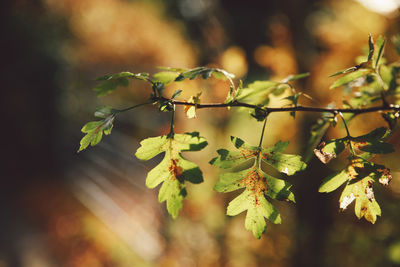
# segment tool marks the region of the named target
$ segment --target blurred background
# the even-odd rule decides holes
[[[327,90],[333,80],[328,77],[332,72],[352,66],[367,44],[369,32],[376,38],[381,34],[389,38],[399,32],[399,0],[295,0],[264,1],[192,0],[11,0],[2,2],[0,18],[2,59],[0,63],[2,72],[2,169],[0,191],[0,267],[85,266],[390,266],[400,265],[400,209],[398,205],[400,194],[399,152],[377,159],[392,169],[394,179],[388,188],[375,187],[375,195],[382,208],[382,217],[373,225],[355,217],[352,206],[344,212],[339,212],[338,203],[340,192],[320,195],[317,190],[323,178],[344,165],[339,159],[327,167],[312,159],[307,171],[289,179],[296,197],[296,205],[274,202],[284,219],[281,225],[269,225],[260,241],[244,228],[244,214],[233,218],[225,216],[226,205],[239,193],[222,194],[212,191],[219,171],[207,163],[221,147],[231,148],[229,135],[237,136],[253,144],[257,144],[262,124],[250,118],[246,112],[199,110],[196,119],[186,119],[181,108],[177,109],[176,132],[197,131],[210,142],[203,151],[185,155],[197,163],[203,171],[205,182],[199,185],[187,185],[188,196],[177,220],[172,220],[166,212],[165,205],[157,202],[157,191],[145,188],[146,173],[157,164],[159,159],[143,163],[133,156],[142,138],[168,133],[169,113],[160,113],[152,106],[133,110],[117,116],[113,133],[105,137],[99,145],[77,154],[82,125],[94,119],[93,114],[97,106],[108,105],[120,108],[143,102],[151,92],[149,86],[134,80],[129,87],[117,89],[114,94],[99,99],[92,90],[97,76],[123,71],[155,73],[158,66],[180,67],[217,66],[233,73],[246,84],[255,80],[268,79],[279,80],[291,74],[311,71],[310,77],[296,84],[296,88],[314,97],[313,102],[302,100],[305,104],[323,106],[333,102],[339,105],[346,96],[340,90],[332,91]],[[304,153],[310,128],[318,114],[297,114],[295,121],[287,114],[273,114],[268,119],[264,143],[269,146],[279,140],[290,140],[289,153]],[[180,98],[185,99],[202,91],[202,102],[223,102],[228,89],[228,84],[215,80],[196,80],[169,86],[167,94],[179,88],[184,90]],[[350,126],[352,135],[360,135],[385,124],[377,114],[359,116]],[[344,132],[340,126],[328,131],[328,138],[342,137]],[[385,53],[389,61],[398,60],[390,41]],[[392,140],[399,151],[399,137]],[[281,106],[282,102],[274,100],[272,104]]]

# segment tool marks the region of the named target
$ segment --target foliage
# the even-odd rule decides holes
[[[280,153],[287,148],[288,142],[277,142],[274,147],[266,149],[260,146],[256,147],[247,144],[239,138],[235,137],[231,137],[232,142],[239,151],[229,151],[222,148],[216,152],[220,155],[210,161],[211,164],[224,169],[229,168],[234,168],[241,164],[250,160],[254,161],[251,167],[237,172],[230,172],[221,174],[219,180],[215,186],[215,190],[219,192],[228,192],[243,188],[246,188],[238,197],[231,201],[227,209],[227,215],[234,216],[246,210],[247,212],[245,223],[245,228],[253,232],[254,237],[260,238],[266,227],[264,217],[274,223],[281,224],[281,218],[279,213],[272,204],[267,201],[266,196],[273,199],[289,201],[295,202],[293,193],[289,190],[291,185],[287,182],[264,173],[261,167],[261,161],[265,162],[279,171],[288,175],[292,175],[306,167],[300,156]]]
[[[186,195],[186,191],[184,181],[189,181],[193,183],[201,183],[203,180],[202,173],[197,165],[183,158],[181,151],[198,151],[205,147],[207,143],[204,138],[200,137],[197,132],[182,134],[173,134],[150,138],[141,141],[141,146],[135,154],[138,159],[146,161],[165,151],[165,155],[162,161],[148,173],[146,180],[146,186],[150,188],[154,188],[163,182],[159,192],[159,202],[167,201],[167,209],[173,218],[177,218],[179,210],[182,208],[183,199]]]
[[[392,177],[388,168],[373,161],[374,155],[390,153],[395,150],[387,140],[396,131],[400,110],[398,95],[400,91],[399,83],[400,67],[397,63],[388,64],[383,56],[386,40],[380,36],[374,44],[371,34],[368,39],[368,53],[362,57],[356,65],[332,74],[331,77],[342,75],[331,84],[330,89],[343,88],[350,97],[342,103],[342,107],[338,108],[333,104],[326,107],[303,106],[299,104],[302,96],[310,97],[294,88],[293,81],[308,77],[308,73],[291,75],[280,81],[254,81],[246,85],[240,80],[236,86],[233,75],[219,68],[197,67],[192,69],[172,68],[161,68],[160,72],[154,74],[123,72],[98,78],[99,84],[94,90],[100,98],[121,86],[128,86],[130,79],[140,80],[151,84],[148,102],[139,104],[120,110],[104,107],[97,110],[95,116],[102,120],[89,122],[81,130],[86,134],[81,141],[79,151],[98,144],[104,134],[110,134],[115,117],[120,113],[148,104],[155,104],[160,111],[172,113],[170,134],[144,139],[135,155],[141,160],[147,161],[164,152],[164,159],[147,174],[146,186],[153,189],[162,183],[159,192],[159,202],[166,202],[167,209],[173,218],[177,217],[186,195],[185,180],[196,184],[203,181],[202,172],[196,164],[185,159],[181,153],[185,151],[199,151],[207,145],[207,141],[196,132],[183,134],[174,133],[175,105],[184,105],[186,116],[193,119],[196,115],[196,108],[238,108],[250,110],[251,117],[264,122],[258,146],[251,146],[238,137],[230,137],[236,150],[219,149],[216,157],[211,160],[210,164],[229,171],[221,173],[214,189],[219,192],[228,192],[244,189],[227,207],[227,215],[234,216],[246,211],[245,228],[251,231],[256,238],[260,238],[266,227],[265,217],[274,224],[281,224],[281,217],[276,208],[271,204],[270,199],[295,202],[294,194],[290,191],[291,185],[286,181],[268,174],[262,169],[263,162],[287,176],[293,175],[306,168],[306,163],[315,155],[322,163],[327,164],[341,154],[347,155],[348,164],[341,170],[323,179],[318,192],[329,193],[344,185],[339,201],[340,210],[344,210],[355,201],[355,214],[359,219],[363,217],[371,223],[375,223],[377,216],[381,216],[381,209],[375,198],[373,184],[377,182],[383,185],[388,185]],[[283,154],[289,142],[279,142],[267,149],[262,146],[264,131],[268,115],[274,112],[289,112],[294,119],[297,111],[318,112],[323,114],[311,128],[308,149],[303,158],[299,155]],[[228,91],[224,102],[205,104],[201,103],[201,93],[184,100],[179,99],[182,89],[176,91],[170,99],[163,94],[165,86],[188,79],[192,80],[200,77],[206,79],[213,77],[227,82]],[[388,124],[388,128],[382,127],[360,136],[355,137],[351,135],[347,126],[356,115],[370,112],[380,112],[384,121]],[[341,138],[321,141],[327,131],[338,124],[338,118],[343,122],[347,135]],[[277,108],[269,106],[271,97],[279,97],[290,104]]]

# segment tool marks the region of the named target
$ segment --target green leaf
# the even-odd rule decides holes
[[[389,133],[389,132],[390,131],[383,127],[376,129],[365,135],[353,138],[352,140],[353,144],[354,147],[362,151],[363,151],[375,154],[385,154],[394,152],[394,150],[393,145],[388,143],[384,142],[385,138]]]
[[[386,41],[382,36],[379,36],[378,40],[376,41],[377,53],[375,57],[374,56],[373,64],[373,68],[377,68],[379,65],[379,63],[383,55],[384,48]]]
[[[242,194],[229,203],[227,210],[227,215],[234,216],[246,210],[247,212],[245,222],[245,228],[253,233],[254,236],[259,239],[266,229],[266,223],[264,218],[266,218],[272,222],[272,223],[279,224],[281,223],[281,218],[279,213],[272,204],[267,201],[264,197],[257,197],[250,189],[246,189]]]
[[[113,108],[108,106],[104,106],[104,107],[97,108],[94,114],[95,117],[104,118],[108,117],[109,116],[119,111],[114,109]]]
[[[262,149],[262,160],[279,171],[288,175],[292,175],[299,171],[306,169],[306,164],[302,161],[300,156],[296,155],[288,154],[284,154],[280,152],[282,149],[282,142],[278,142],[274,147],[266,149]],[[286,145],[287,147],[287,142]]]
[[[210,161],[210,164],[224,169],[233,167],[241,164],[253,158],[253,152],[250,151],[244,152],[229,151],[224,149],[220,149],[216,151],[219,155],[218,157],[214,158]],[[247,153],[248,154],[243,154],[243,153]]]
[[[344,183],[350,179],[350,178],[347,173],[346,169],[338,173],[330,175],[324,179],[318,191],[322,193],[323,192],[329,193],[335,190],[339,187]]]
[[[339,71],[329,76],[330,77],[348,73],[355,72],[361,69],[365,69],[363,68],[369,69],[371,65],[371,61],[373,57],[375,49],[374,48],[374,43],[371,34],[369,34],[368,45],[369,43],[369,48],[367,61],[362,62],[359,64],[355,66],[348,68],[344,70]],[[330,89],[332,89],[334,88],[332,88],[333,84]],[[338,85],[337,87],[341,86],[342,85]],[[353,81],[355,79],[354,77]]]
[[[290,75],[285,78],[280,82],[284,83],[287,83],[291,81],[302,79],[307,77],[311,74],[307,72],[308,73],[303,73],[294,75]]]
[[[247,86],[247,87],[242,89],[240,94],[238,95],[236,99],[240,101],[251,102],[249,103],[256,104],[264,105],[268,104],[270,94],[274,93],[275,90],[279,84],[279,83],[271,81],[255,81]]]
[[[348,74],[337,80],[330,86],[330,89],[334,89],[341,86],[345,85],[371,72],[371,70],[369,69],[360,69]],[[347,72],[342,72],[345,73]]]
[[[158,82],[154,82],[152,86],[153,91],[155,95],[161,96],[163,91],[164,91],[165,87],[163,83]]]
[[[154,168],[148,174],[146,180],[146,186],[150,188],[154,188],[162,183],[159,193],[159,202],[166,202],[167,209],[169,213],[173,218],[177,217],[179,212],[182,207],[183,199],[186,195],[185,182],[200,183],[203,181],[202,173],[197,165],[185,159],[180,153],[184,151],[199,151],[207,145],[207,141],[196,132],[183,134],[175,134],[171,137],[167,135],[156,137],[148,138],[141,141],[141,147],[139,147],[135,154],[138,159],[146,161],[163,152],[165,153],[163,160]]]
[[[126,87],[130,84],[127,78],[132,78],[147,81],[148,77],[148,73],[142,73],[134,74],[130,72],[122,72],[116,74],[103,76],[96,79],[97,81],[101,81],[101,83],[93,89],[97,94],[98,97],[101,97],[110,93],[120,86],[122,87]]]
[[[201,67],[197,67],[197,68],[186,70],[182,72],[176,77],[175,81],[181,81],[187,79],[193,80],[194,79],[200,76],[204,79],[208,79],[212,74],[216,79],[228,80],[233,84],[232,78],[236,77],[232,74],[224,70],[216,68]]]
[[[180,90],[176,90],[173,94],[171,98],[172,99],[176,98],[177,97],[181,94],[182,90],[178,89]]]
[[[179,76],[179,72],[171,71],[163,71],[161,72],[160,72],[153,74],[153,81],[162,83],[165,85],[167,85],[173,82]]]
[[[369,49],[368,58],[368,62],[372,60],[374,53],[374,44],[371,34],[369,34]]]
[[[111,115],[108,115],[105,119],[98,121],[94,121],[86,123],[81,130],[84,134],[85,132],[87,134],[81,139],[80,143],[80,147],[78,151],[79,152],[87,148],[89,145],[94,146],[98,144],[101,141],[103,134],[108,135],[110,134],[113,126],[113,122],[115,117],[112,113]]]
[[[261,162],[262,160],[284,173],[291,175],[300,170],[305,169],[305,163],[302,162],[299,156],[280,153],[288,147],[288,142],[278,142],[273,147],[265,149],[249,145],[239,138],[235,137],[231,137],[231,141],[239,151],[230,151],[223,149],[218,150],[218,156],[209,162],[213,165],[224,169],[238,167],[243,163],[253,159],[254,163],[250,168],[240,170],[235,172],[227,172],[220,175],[219,179],[214,188],[217,192],[229,192],[243,188],[246,189],[237,197],[231,201],[227,209],[227,215],[234,216],[244,211],[247,211],[245,223],[245,229],[252,231],[255,238],[260,238],[266,227],[265,218],[274,223],[280,223],[281,219],[278,211],[267,201],[266,197],[278,200],[295,201],[294,195],[290,190],[291,185],[285,181],[271,176],[263,172],[261,168]]]

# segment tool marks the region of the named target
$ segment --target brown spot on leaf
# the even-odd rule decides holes
[[[351,141],[352,146],[357,149],[361,150],[367,146],[368,146],[368,142],[364,141],[356,141],[358,142]]]
[[[170,165],[169,166],[169,170],[172,175],[171,179],[177,179],[182,175],[183,169],[179,166],[177,165],[178,161],[177,159],[171,159]]]
[[[267,189],[266,185],[261,174],[256,167],[253,167],[248,173],[246,177],[242,181],[243,185],[245,185],[255,196],[257,206],[259,203],[258,197],[263,196],[264,193]]]

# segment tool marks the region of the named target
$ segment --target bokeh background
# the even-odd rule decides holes
[[[283,225],[269,225],[261,240],[256,240],[244,227],[244,214],[231,218],[224,215],[227,204],[237,193],[222,195],[212,190],[219,171],[208,164],[218,148],[230,148],[229,135],[238,136],[251,143],[257,143],[262,125],[249,117],[247,112],[220,110],[199,110],[196,119],[186,119],[181,108],[177,110],[176,132],[198,130],[210,143],[203,151],[185,155],[200,165],[206,181],[199,185],[188,185],[188,196],[178,219],[173,221],[166,213],[165,205],[157,202],[157,191],[144,187],[146,174],[158,161],[142,163],[133,156],[142,138],[168,133],[169,114],[159,112],[153,107],[143,107],[117,116],[112,135],[105,137],[99,145],[78,154],[81,126],[92,119],[96,106],[107,105],[122,108],[145,101],[151,89],[136,80],[127,88],[120,88],[112,95],[98,99],[92,90],[97,76],[122,71],[155,73],[158,66],[191,67],[204,65],[217,66],[228,70],[247,83],[262,79],[280,80],[290,74],[311,71],[311,77],[296,84],[297,88],[313,97],[312,101],[303,98],[302,103],[321,106],[334,102],[339,105],[346,96],[339,89],[333,92],[326,89],[334,81],[327,77],[333,72],[354,65],[355,59],[366,48],[369,32],[376,38],[382,33],[389,39],[399,32],[399,0],[273,0],[269,1],[187,0],[16,0],[3,2],[0,10],[2,94],[1,98],[2,146],[0,197],[0,267],[89,266],[392,266],[400,265],[400,184],[399,153],[376,159],[392,169],[394,178],[388,189],[376,186],[375,195],[382,208],[382,217],[373,225],[355,217],[352,206],[345,212],[338,212],[339,193],[319,194],[317,189],[323,178],[344,165],[339,159],[327,167],[312,159],[306,172],[290,178],[297,204],[275,203],[282,215]],[[287,114],[273,114],[268,119],[264,145],[270,145],[279,140],[290,140],[289,153],[304,153],[310,128],[317,114],[297,114],[295,121]],[[167,90],[183,89],[182,100],[202,91],[202,102],[222,102],[229,87],[224,82],[195,80],[171,86]],[[349,127],[353,135],[363,134],[384,123],[378,115],[359,116]],[[390,40],[385,54],[389,61],[398,60]],[[343,128],[337,127],[328,131],[328,138],[344,136]],[[391,141],[399,151],[399,138],[394,137]],[[278,99],[271,102],[277,106],[285,104]]]

